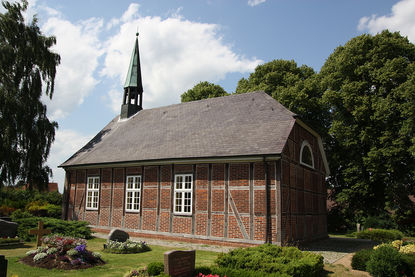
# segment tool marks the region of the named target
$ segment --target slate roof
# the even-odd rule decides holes
[[[252,92],[172,105],[163,107],[142,110],[128,119],[122,120],[117,116],[86,145],[61,165],[61,167],[106,163],[126,162],[184,158],[203,158],[277,154],[281,153],[295,121],[295,114],[290,111],[264,92]]]

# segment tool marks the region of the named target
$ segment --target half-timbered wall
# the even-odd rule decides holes
[[[281,238],[282,242],[315,240],[315,239],[327,237],[326,220],[326,203],[325,170],[320,150],[318,144],[317,138],[310,133],[305,129],[296,123],[288,139],[282,155],[281,164],[281,230]],[[301,146],[304,140],[307,140],[311,147],[314,160],[314,169],[304,165],[300,164],[300,154]]]
[[[266,169],[263,162],[223,163],[204,164],[145,166],[121,168],[107,168],[68,170],[70,191],[68,215],[69,219],[86,220],[96,228],[104,229],[121,228],[133,233],[152,235],[163,235],[167,237],[182,237],[246,243],[264,243],[266,238],[267,204],[269,202],[269,228],[270,240],[276,242],[277,219],[276,212],[276,162],[267,162],[269,190],[269,195],[267,200],[265,173]],[[174,215],[173,210],[173,199],[174,175],[180,173],[193,174],[193,210],[192,215]],[[140,212],[131,212],[125,211],[126,175],[142,175],[142,182],[140,208]],[[88,176],[100,176],[100,195],[98,211],[90,211],[85,208],[86,194],[86,182]]]

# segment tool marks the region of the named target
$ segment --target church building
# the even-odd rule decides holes
[[[64,217],[69,220],[86,220],[95,231],[108,232],[114,228],[120,228],[135,236],[210,244],[233,245],[244,245],[270,243],[281,245],[294,241],[308,241],[327,237],[326,220],[326,195],[325,178],[329,172],[321,137],[294,114],[263,91],[226,96],[148,109],[142,109],[143,92],[137,34],[125,84],[121,112],[89,142],[60,166],[66,171],[65,187]]]

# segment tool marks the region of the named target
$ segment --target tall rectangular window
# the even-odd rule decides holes
[[[99,189],[100,181],[99,177],[88,177],[87,180],[87,192],[86,205],[86,209],[93,210],[98,210],[99,193]]]
[[[141,182],[141,176],[137,175],[135,176],[127,176],[126,181],[126,211],[137,212],[140,210],[140,204]]]
[[[191,215],[192,213],[192,185],[193,181],[192,178],[192,174],[175,174],[174,195],[174,214]]]

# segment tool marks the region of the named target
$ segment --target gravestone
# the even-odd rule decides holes
[[[122,230],[118,229],[113,229],[109,234],[108,241],[112,240],[113,241],[124,242],[129,239],[129,234],[126,232]]]
[[[11,222],[3,220],[0,219],[0,237],[8,237],[12,238],[16,237],[18,224],[14,222]]]
[[[41,246],[42,242],[42,236],[45,235],[52,233],[50,229],[43,229],[43,223],[44,222],[40,221],[38,223],[38,229],[31,229],[29,230],[29,234],[33,234],[37,236],[37,245],[38,247]]]
[[[175,277],[189,277],[193,276],[195,268],[195,256],[196,250],[189,250],[187,251],[170,251],[164,253],[164,273],[170,276]]]
[[[7,265],[8,261],[4,258],[6,257],[2,255],[0,255],[0,277],[6,277],[7,275]]]

